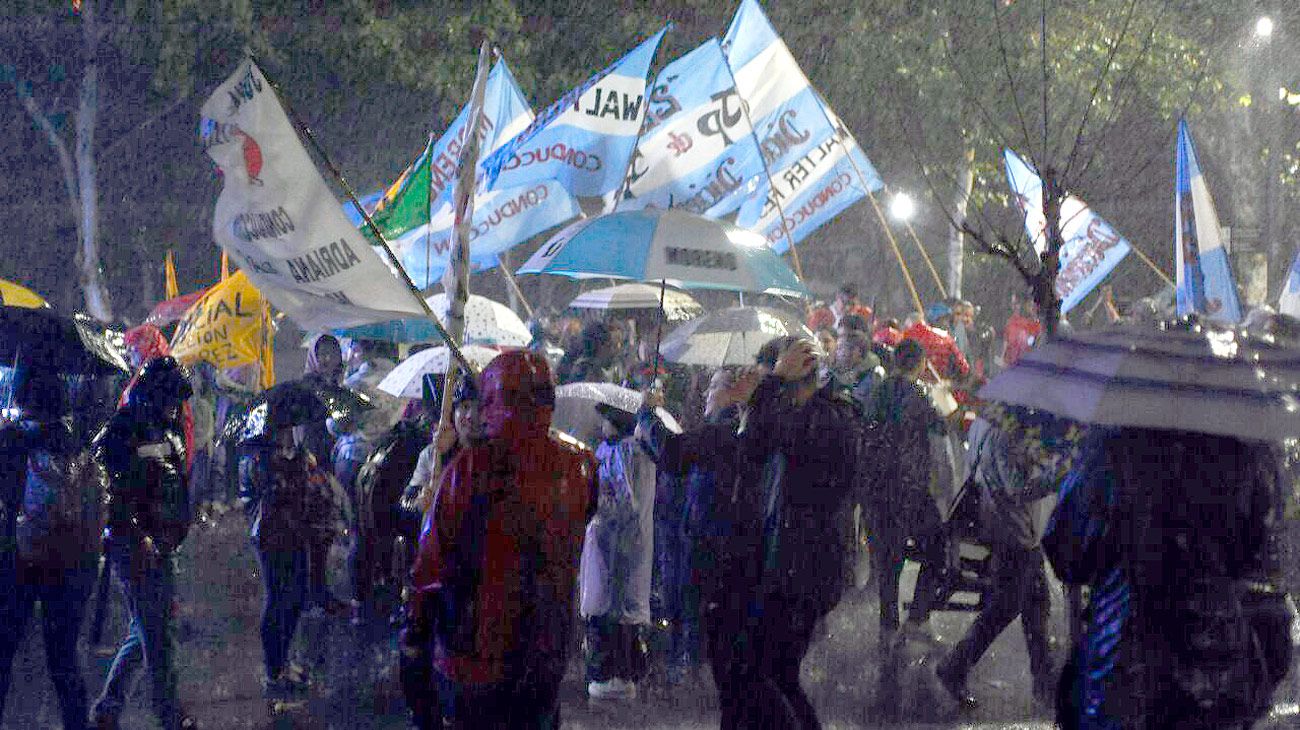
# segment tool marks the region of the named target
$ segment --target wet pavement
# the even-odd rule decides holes
[[[186,546],[179,589],[181,693],[183,701],[204,727],[237,730],[256,728],[356,729],[405,728],[403,703],[395,674],[394,634],[383,625],[357,630],[343,617],[318,616],[305,618],[297,644],[298,659],[321,679],[304,702],[271,708],[260,696],[261,654],[257,633],[261,596],[253,555],[242,534],[242,516],[234,511],[195,529]],[[804,665],[804,682],[827,728],[929,728],[955,730],[1035,730],[1052,727],[1049,714],[1033,705],[1023,639],[1017,623],[1007,630],[972,673],[970,685],[981,706],[963,714],[932,678],[933,663],[970,623],[973,613],[941,613],[933,621],[943,644],[909,644],[903,679],[901,721],[892,721],[873,708],[875,683],[878,677],[876,602],[864,592],[849,596],[829,618]],[[702,671],[674,689],[652,681],[639,699],[626,703],[588,703],[576,665],[565,682],[562,705],[563,726],[576,729],[685,729],[717,727],[716,700],[710,678]],[[57,704],[45,669],[39,632],[31,628],[15,665],[2,729],[58,728]],[[1257,728],[1300,727],[1300,695],[1293,676],[1280,688],[1274,714]],[[111,658],[109,647],[87,648],[87,681],[92,694],[98,691]],[[142,684],[136,692],[123,719],[123,728],[153,728]],[[116,595],[104,636],[117,637],[125,628]],[[1053,601],[1052,631],[1057,637],[1065,635],[1059,591]]]

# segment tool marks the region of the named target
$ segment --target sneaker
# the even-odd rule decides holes
[[[631,682],[616,678],[604,681],[588,683],[588,694],[591,699],[600,700],[630,700],[636,698],[636,685]]]

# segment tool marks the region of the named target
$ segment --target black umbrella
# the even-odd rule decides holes
[[[7,365],[16,363],[30,367],[51,368],[62,373],[100,374],[131,371],[119,346],[120,334],[107,329],[82,314],[64,315],[47,308],[35,309],[12,307],[0,307],[0,364]]]
[[[322,422],[327,418],[339,418],[355,415],[374,408],[369,398],[360,393],[341,386],[319,384],[301,379],[275,385],[251,401],[246,417],[229,419],[221,439],[234,437],[243,442],[266,437],[273,427],[296,426]]]

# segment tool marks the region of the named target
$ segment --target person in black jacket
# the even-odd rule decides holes
[[[721,594],[726,636],[709,641],[712,648],[721,648],[725,671],[745,704],[724,720],[724,727],[821,727],[814,707],[799,683],[799,671],[818,622],[839,602],[844,584],[849,498],[855,486],[862,443],[862,428],[851,403],[839,397],[833,388],[818,388],[816,347],[811,341],[791,337],[774,339],[759,352],[758,367],[742,376],[745,391],[752,388],[740,433],[729,452],[735,456],[734,480],[718,493],[733,521],[722,550],[727,561],[718,574],[726,592]]]
[[[172,609],[176,575],[175,554],[186,536],[193,516],[186,476],[185,442],[180,419],[181,405],[193,394],[186,371],[172,357],[160,357],[145,364],[125,403],[94,440],[95,456],[108,474],[108,556],[121,588],[131,620],[129,632],[114,661],[92,714],[99,727],[114,728],[142,659],[147,667],[154,711],[164,730],[195,726],[179,706],[174,650]]]
[[[19,419],[0,428],[0,529],[4,538],[0,553],[0,624],[6,629],[0,633],[0,719],[10,683],[13,659],[24,637],[36,603],[40,602],[45,652],[51,680],[59,701],[63,728],[70,730],[86,727],[88,702],[77,650],[80,625],[95,577],[99,522],[97,511],[80,525],[53,524],[53,520],[42,521],[33,534],[33,515],[25,514],[24,499],[29,490],[48,489],[76,490],[84,485],[73,481],[71,463],[81,450],[72,432],[62,378],[50,369],[32,369],[20,375],[15,399],[22,413]],[[27,522],[27,534],[21,535],[17,523],[20,513]],[[55,502],[80,498],[76,493],[54,496]],[[33,543],[43,541],[54,550],[33,549]],[[103,495],[97,487],[90,497]],[[69,526],[84,528],[65,532]]]

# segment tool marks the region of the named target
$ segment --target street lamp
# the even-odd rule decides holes
[[[1274,29],[1274,21],[1268,16],[1262,16],[1256,20],[1255,29],[1255,34],[1257,38],[1264,39],[1270,38]]]
[[[890,204],[890,212],[892,217],[897,220],[906,222],[912,219],[916,212],[916,204],[912,197],[906,193],[901,192],[894,195]]]

